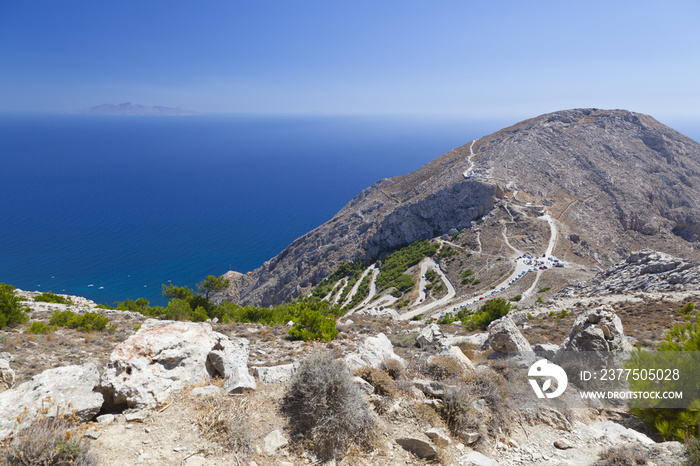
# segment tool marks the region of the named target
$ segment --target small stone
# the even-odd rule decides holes
[[[461,433],[460,436],[464,442],[468,445],[475,443],[479,438],[479,433],[477,432],[467,432],[465,433]]]
[[[84,437],[95,440],[99,438],[101,434],[102,433],[94,429],[87,429],[83,434]]]
[[[425,434],[437,445],[443,447],[447,446],[451,444],[451,440],[448,433],[447,429],[443,428],[433,428],[426,431]]]
[[[573,445],[566,439],[562,438],[560,439],[559,439],[554,442],[554,446],[559,449],[564,450],[573,448]]]
[[[144,422],[148,415],[149,414],[145,411],[135,411],[137,412],[126,413],[125,416],[125,420],[128,422]]]
[[[288,441],[284,436],[280,430],[274,430],[265,437],[264,442],[264,447],[265,453],[269,456],[274,456],[278,449],[287,445]]]
[[[420,458],[425,459],[434,458],[437,454],[437,450],[429,443],[420,439],[409,437],[396,438],[396,443],[397,443],[406,450]]]
[[[116,419],[114,415],[112,414],[103,414],[105,415],[101,415],[96,418],[96,421],[101,424],[107,424],[111,423]]]

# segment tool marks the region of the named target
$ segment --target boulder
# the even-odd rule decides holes
[[[419,335],[416,340],[416,346],[423,347],[435,344],[437,344],[444,338],[442,333],[437,324],[433,323],[421,329]]]
[[[353,376],[352,381],[360,390],[362,394],[366,395],[370,395],[374,393],[374,386],[362,378],[357,376]]]
[[[494,323],[489,329],[489,344],[493,351],[504,354],[513,355],[526,353],[530,353],[532,350],[529,343],[520,332],[514,322],[508,318],[503,318]]]
[[[100,381],[100,389],[109,405],[140,409],[156,407],[163,404],[170,395],[190,385],[200,383],[217,373],[226,378],[226,390],[232,392],[254,387],[254,379],[247,373],[248,340],[239,338],[231,338],[213,331],[209,323],[179,322],[147,319],[137,333],[117,346],[112,353],[107,368]]]
[[[353,371],[357,369],[368,365],[377,368],[381,368],[385,359],[396,359],[401,365],[405,366],[405,361],[394,353],[392,344],[384,334],[381,333],[376,336],[366,338],[359,348],[355,351],[347,355],[344,360],[349,369]]]
[[[534,348],[534,352],[538,358],[544,358],[550,360],[554,358],[560,346],[553,344],[545,343],[543,344],[536,344]]]
[[[566,359],[565,352],[584,352],[596,360],[604,360],[612,353],[626,353],[634,349],[625,337],[621,321],[609,305],[604,307],[586,312],[578,316],[575,320],[569,335],[559,348],[555,357],[555,362],[560,362]]]
[[[0,392],[10,389],[14,385],[15,379],[15,372],[11,368],[9,364],[9,360],[4,359],[0,359]]]
[[[436,457],[438,452],[429,442],[419,439],[411,437],[396,438],[397,443],[406,450],[418,457],[424,459],[430,459]]]
[[[242,393],[246,391],[255,390],[256,386],[256,382],[249,372],[247,367],[248,351],[248,340],[239,338],[230,338],[232,339],[222,341],[224,348],[212,350],[208,356],[208,361],[219,375],[225,378],[224,387],[227,393]]]
[[[457,361],[461,365],[465,371],[475,371],[476,368],[472,361],[465,355],[459,347],[455,346],[448,346],[442,348],[438,355],[446,356],[451,357]]]
[[[285,364],[287,365],[282,365],[267,367],[253,367],[253,374],[258,377],[259,380],[265,384],[280,384],[290,380],[293,375],[296,371],[298,365],[292,364]]]
[[[30,381],[25,382],[14,388],[0,393],[0,441],[8,436],[18,424],[18,418],[25,424],[40,415],[42,409],[49,409],[50,413],[60,412],[67,413],[75,413],[81,421],[86,422],[95,417],[102,407],[104,400],[102,395],[95,390],[99,383],[99,373],[94,362],[83,365],[66,366],[47,370],[35,376]]]

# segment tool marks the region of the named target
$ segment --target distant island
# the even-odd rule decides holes
[[[111,104],[103,104],[80,110],[68,112],[68,114],[93,115],[113,115],[136,116],[174,116],[197,115],[198,113],[181,107],[149,106],[134,104],[129,102],[117,105]]]

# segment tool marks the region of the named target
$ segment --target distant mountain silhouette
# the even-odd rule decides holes
[[[196,115],[196,112],[180,107],[148,106],[136,104],[130,102],[117,105],[111,104],[104,104],[91,107],[86,109],[68,112],[70,114],[97,115],[114,115],[137,116],[173,116]]]

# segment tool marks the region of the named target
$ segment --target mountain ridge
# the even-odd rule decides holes
[[[307,292],[344,262],[369,258],[382,251],[403,243],[435,237],[453,230],[467,230],[501,203],[517,200],[526,205],[543,205],[558,223],[564,239],[558,243],[559,253],[572,251],[586,263],[603,269],[634,250],[650,248],[674,254],[697,256],[700,237],[700,145],[647,115],[621,110],[575,109],[551,113],[526,120],[443,154],[414,172],[379,181],[361,192],[327,222],[294,241],[281,253],[247,275],[229,271],[226,275],[232,282],[226,298],[243,304],[270,305],[285,301]]]

